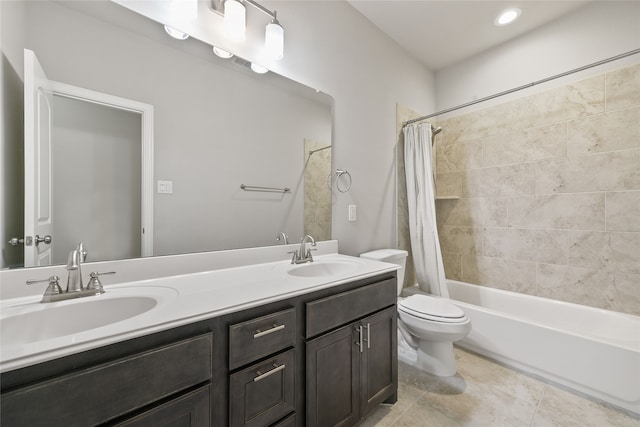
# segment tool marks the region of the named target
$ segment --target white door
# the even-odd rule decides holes
[[[25,139],[24,143],[25,155],[25,191],[24,230],[25,234],[24,247],[24,267],[51,265],[52,253],[53,220],[52,215],[53,210],[52,189],[53,182],[51,178],[52,169],[51,146],[52,105],[52,93],[51,86],[33,51],[24,49],[24,121]]]

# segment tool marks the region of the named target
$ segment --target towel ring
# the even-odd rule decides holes
[[[346,193],[351,188],[352,182],[352,178],[349,172],[345,170],[336,169],[336,188],[342,193]],[[340,185],[340,178],[344,175],[348,176],[349,180],[348,184],[345,188],[341,188]]]

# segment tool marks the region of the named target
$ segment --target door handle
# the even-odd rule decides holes
[[[36,246],[38,246],[40,243],[51,244],[52,240],[52,238],[49,234],[43,237],[38,236],[36,233],[34,241]]]
[[[16,237],[12,237],[8,242],[11,246],[16,246],[24,243],[24,239]]]
[[[367,331],[367,336],[365,340],[367,343],[367,349],[370,349],[370,332],[371,326],[370,328],[370,323],[367,323],[365,327]]]
[[[359,332],[358,333],[359,337],[358,338],[357,344],[359,347],[361,353],[363,352],[364,342],[363,344],[364,337],[364,333],[362,324],[355,329]]]

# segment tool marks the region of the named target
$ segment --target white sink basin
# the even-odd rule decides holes
[[[73,300],[62,301],[53,303],[36,303],[3,309],[3,315],[0,324],[0,342],[2,346],[9,345],[23,345],[65,336],[73,335],[121,322],[152,310],[168,297],[178,295],[175,290],[168,288],[140,288],[136,290],[123,288],[109,291],[102,295],[85,297]]]
[[[332,276],[351,273],[357,271],[359,267],[358,263],[354,262],[332,261],[321,261],[319,262],[315,261],[310,263],[304,264],[294,267],[288,271],[288,274],[298,277],[315,277]]]

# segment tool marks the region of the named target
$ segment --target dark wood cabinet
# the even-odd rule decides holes
[[[212,376],[212,355],[213,339],[211,334],[206,334],[86,368],[2,394],[1,426],[42,426],[53,427],[88,426],[108,422],[177,394],[196,385],[208,382]]]
[[[331,310],[339,306],[345,306],[345,313],[337,313],[336,318],[353,320],[352,322],[307,341],[306,348],[306,390],[307,426],[350,426],[355,424],[379,404],[386,401],[390,403],[395,402],[397,395],[397,349],[395,293],[391,298],[389,291],[391,284],[395,285],[394,281],[384,281],[351,292],[335,295],[310,304],[313,308],[306,313],[317,319],[326,319],[327,330],[336,324],[335,317],[330,316]],[[360,304],[355,309],[343,299],[350,301],[355,295],[369,300]],[[360,314],[378,309],[376,313],[353,321]],[[318,331],[322,329],[308,326],[307,330]],[[370,300],[369,295],[376,296]],[[328,313],[324,317],[322,311]]]
[[[394,402],[397,390],[397,357],[395,324],[396,280],[394,272],[350,282],[97,348],[0,374],[0,423],[1,427],[44,426],[154,426],[171,427],[234,426],[268,427],[354,425],[380,402]]]
[[[210,393],[211,385],[206,385],[175,399],[154,408],[139,415],[134,416],[123,422],[114,424],[114,426],[121,427],[145,427],[149,426],[160,427],[195,427],[208,426],[211,424],[210,405],[211,394]]]
[[[360,417],[359,398],[360,358],[356,326],[351,324],[307,342],[306,348],[307,354],[306,368],[307,386],[306,406],[307,410],[307,426],[343,426],[356,424]]]

